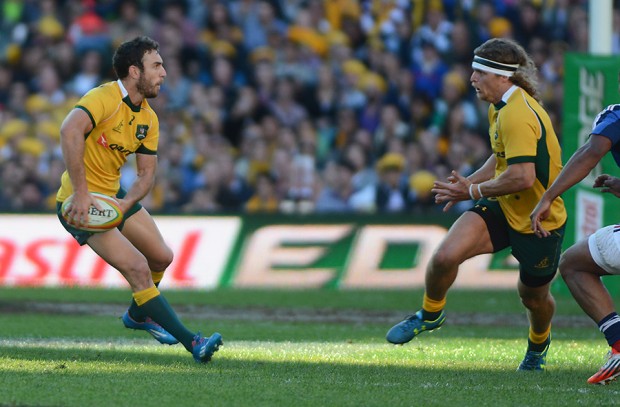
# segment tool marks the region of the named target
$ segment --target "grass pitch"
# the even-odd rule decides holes
[[[0,405],[31,406],[192,406],[203,405],[228,406],[448,406],[529,406],[616,405],[620,394],[620,382],[605,386],[590,386],[584,381],[600,367],[607,348],[603,337],[583,315],[571,298],[558,298],[558,311],[545,374],[515,372],[525,350],[527,323],[515,292],[509,291],[493,292],[453,291],[448,298],[448,320],[438,332],[425,333],[405,346],[392,346],[383,339],[388,328],[419,305],[422,292],[262,291],[169,292],[165,294],[189,327],[208,334],[216,330],[224,335],[224,345],[209,365],[197,365],[183,347],[159,345],[145,333],[124,329],[118,318],[129,302],[127,290],[33,289],[0,289]]]

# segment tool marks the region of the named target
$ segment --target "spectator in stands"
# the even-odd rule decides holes
[[[277,17],[273,6],[271,2],[264,0],[243,0],[232,3],[232,14],[243,31],[244,43],[247,49],[251,51],[259,47],[268,46],[268,37],[271,32],[275,32],[279,35],[285,35],[288,25]]]
[[[276,179],[268,172],[261,172],[256,175],[254,187],[255,191],[245,205],[245,211],[249,213],[274,213],[279,211],[280,205],[279,199],[276,188]]]
[[[238,53],[243,47],[243,42],[244,38],[242,30],[234,22],[230,9],[224,1],[217,1],[206,7],[206,14],[202,32],[200,36],[201,42],[208,47],[212,46],[216,40],[225,41],[233,45]]]
[[[0,61],[0,111],[7,109],[10,95],[10,88],[13,81],[13,72],[9,64],[5,62]]]
[[[305,108],[296,101],[296,85],[294,79],[291,77],[285,76],[277,79],[276,83],[274,99],[269,106],[271,112],[281,126],[294,128],[307,117],[307,112]]]
[[[62,84],[56,68],[52,63],[43,63],[40,67],[31,85],[37,94],[44,97],[48,102],[55,106],[61,105],[66,99],[66,94],[62,86]]]
[[[167,104],[167,108],[174,111],[178,111],[185,108],[188,104],[191,91],[191,82],[185,75],[179,58],[175,57],[171,57],[166,59],[166,65],[167,77],[165,82],[162,87],[162,92],[166,92],[168,97]]]
[[[24,150],[19,148],[22,137],[41,141],[47,151],[38,157],[38,170],[26,175],[44,186],[52,182],[40,168],[52,168],[58,141],[39,129],[39,123],[55,123],[56,128],[84,90],[111,79],[111,48],[131,37],[150,33],[158,38],[169,74],[163,90],[150,106],[159,114],[161,131],[169,136],[158,153],[165,168],[172,164],[172,171],[161,171],[148,203],[153,211],[176,212],[193,207],[211,211],[223,209],[210,204],[217,194],[206,194],[205,168],[220,154],[232,154],[236,176],[248,186],[260,170],[273,174],[277,193],[286,196],[293,182],[294,163],[298,155],[312,157],[314,179],[312,199],[323,192],[320,174],[335,172],[333,161],[344,155],[356,164],[355,190],[377,175],[376,162],[388,151],[405,156],[404,178],[424,170],[441,180],[452,158],[464,144],[466,162],[476,167],[481,151],[488,153],[488,142],[475,121],[486,116],[486,106],[473,97],[471,88],[456,78],[469,78],[471,49],[491,37],[525,36],[540,72],[540,89],[557,134],[561,135],[563,56],[568,51],[588,51],[586,1],[522,2],[487,0],[465,2],[432,0],[423,2],[354,0],[273,1],[269,0],[205,1],[127,0],[85,2],[44,0],[39,2],[12,2],[14,12],[5,15],[0,27],[5,35],[0,36],[0,166],[13,159],[20,160]],[[26,123],[25,135],[14,138],[1,136],[16,118]],[[408,126],[408,136],[381,141],[387,133],[400,131]],[[363,178],[359,176],[360,148],[366,161]],[[128,183],[135,174],[133,170],[124,171]],[[183,168],[184,181],[179,184],[178,168]],[[283,133],[288,148],[277,141]],[[620,7],[615,5],[614,16],[620,15]]]
[[[410,211],[413,203],[411,194],[409,190],[409,185],[405,180],[403,176],[403,172],[405,168],[405,160],[403,156],[397,153],[388,153],[377,162],[377,172],[379,173],[380,181],[376,187],[375,198],[375,204],[377,212],[390,213],[405,212]]]
[[[99,51],[92,49],[86,51],[80,58],[80,70],[67,85],[66,88],[68,92],[79,97],[83,96],[87,91],[101,84],[102,82],[102,56]]]
[[[450,138],[464,127],[475,128],[479,126],[480,119],[475,105],[466,97],[468,85],[466,80],[461,75],[459,71],[452,71],[445,75],[442,82],[441,97],[436,100],[434,111],[434,115],[432,120],[434,128],[446,138]]]
[[[138,34],[149,35],[153,33],[153,28],[154,24],[153,17],[148,13],[143,12],[140,8],[140,4],[139,0],[120,0],[117,4],[116,14],[117,18],[110,22],[109,31],[111,37],[114,43],[113,46],[117,46],[124,41],[133,38]]]
[[[315,180],[315,170],[314,157],[307,154],[297,154],[293,159],[288,184],[289,186],[284,199],[290,206],[292,202],[295,212],[305,213],[310,211],[313,207]]]
[[[417,65],[422,65],[424,60],[429,56],[424,50],[425,46],[430,46],[437,51],[438,54],[443,55],[448,53],[450,48],[450,37],[453,27],[453,23],[447,20],[440,1],[431,1],[426,12],[425,21],[421,27],[416,31],[414,47],[413,62]]]
[[[378,179],[376,171],[369,165],[370,157],[362,144],[358,142],[354,141],[347,145],[343,152],[343,156],[354,166],[355,170],[352,181],[355,190],[361,190],[369,186],[373,186],[377,183]]]
[[[214,188],[212,188],[208,185],[205,185],[194,190],[188,202],[182,205],[181,210],[182,213],[191,214],[205,214],[217,212],[222,209],[220,205],[216,201]]]
[[[325,185],[321,190],[317,198],[315,205],[315,210],[320,213],[349,212],[354,212],[355,208],[351,200],[355,192],[353,185],[352,179],[355,172],[355,167],[349,160],[342,158],[343,159],[329,161],[327,164],[323,174],[323,181]],[[372,208],[366,208],[367,210]]]
[[[335,124],[335,130],[336,132],[333,147],[340,150],[346,146],[351,140],[355,133],[359,128],[357,115],[355,110],[351,108],[340,108],[338,112],[337,120]]]
[[[384,99],[386,88],[385,82],[379,74],[374,72],[367,72],[362,77],[359,83],[359,86],[364,95],[366,101],[363,106],[359,109],[359,125],[363,128],[371,132],[376,131],[381,119],[381,114],[384,103]]]
[[[304,95],[305,103],[309,115],[314,119],[325,119],[332,122],[336,119],[338,110],[338,89],[336,79],[332,70],[327,65],[321,65],[318,69],[317,82],[308,88],[308,92]]]
[[[282,200],[287,200],[292,187],[293,187],[293,167],[294,155],[289,151],[285,149],[275,147],[269,154],[269,163],[270,173],[274,176],[278,183],[277,185],[278,195],[284,198]],[[289,198],[294,201],[297,197],[295,193]]]
[[[393,105],[386,104],[382,107],[381,112],[380,123],[375,132],[373,137],[375,145],[375,149],[379,154],[383,154],[387,150],[387,146],[392,139],[395,138],[403,140],[411,139],[411,131],[409,125],[403,121],[401,119],[399,110]]]
[[[242,178],[235,172],[234,161],[233,157],[229,154],[223,154],[215,157],[215,162],[218,167],[218,177],[214,182],[215,194],[214,199],[220,210],[228,212],[233,211],[239,211],[243,209],[252,192],[246,180]],[[211,183],[211,179],[207,179],[207,186]]]
[[[413,65],[413,75],[415,79],[415,89],[419,92],[424,94],[432,99],[436,99],[440,93],[443,76],[449,71],[448,66],[444,63],[436,46],[433,42],[426,40],[421,43],[420,47],[421,55],[420,59],[416,60]]]
[[[545,29],[542,19],[543,19],[540,6],[531,1],[519,2],[518,9],[518,22],[514,23],[513,22],[514,32],[513,38],[518,42],[527,48],[531,47],[531,43],[534,38],[541,38],[546,41],[550,41],[549,31]]]

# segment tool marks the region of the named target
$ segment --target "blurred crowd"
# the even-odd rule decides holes
[[[121,42],[139,35],[149,35],[160,43],[167,78],[158,97],[149,101],[160,117],[159,171],[156,186],[143,203],[153,213],[279,212],[284,213],[352,212],[375,213],[439,211],[430,192],[434,179],[444,179],[452,169],[468,176],[489,157],[487,103],[478,101],[469,82],[473,49],[491,37],[512,37],[525,47],[539,67],[539,90],[561,138],[563,55],[567,51],[588,52],[587,0],[172,0],[3,0],[0,9],[0,211],[48,212],[54,209],[55,195],[64,166],[59,145],[59,125],[81,95],[98,84],[115,79],[111,64],[112,52]],[[127,188],[136,177],[132,162],[122,170],[122,183]],[[615,31],[620,27],[620,10],[614,5]],[[619,35],[614,31],[614,52],[620,52]],[[470,203],[462,203],[451,210],[462,211]]]

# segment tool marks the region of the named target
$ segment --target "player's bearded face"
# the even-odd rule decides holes
[[[137,83],[137,91],[141,94],[146,98],[154,98],[158,95],[159,91],[159,83],[154,83],[154,81],[149,81],[144,71],[141,71],[140,76]]]

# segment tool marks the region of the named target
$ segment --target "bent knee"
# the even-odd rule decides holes
[[[144,257],[138,257],[136,258],[131,260],[127,262],[126,267],[128,271],[133,272],[141,273],[144,272],[150,272],[147,261]]]
[[[145,258],[140,256],[131,259],[127,259],[124,263],[118,265],[119,270],[125,277],[132,287],[148,288],[152,283],[150,270],[147,262]]]
[[[572,275],[574,271],[570,265],[570,261],[564,257],[564,255],[563,254],[560,258],[559,265],[559,269],[560,273],[563,278],[570,277],[571,273]]]
[[[164,246],[164,249],[158,252],[157,256],[149,259],[148,263],[151,270],[156,271],[165,271],[172,262],[174,258],[173,252],[168,246]]]
[[[559,261],[559,270],[561,275],[564,279],[568,278],[570,279],[576,272],[575,264],[578,264],[578,260],[575,256],[574,251],[570,248],[562,254]]]
[[[455,256],[451,251],[444,249],[440,249],[435,252],[431,260],[432,267],[435,269],[449,269],[459,265],[461,260]]]
[[[525,295],[520,298],[522,303],[527,309],[532,310],[544,309],[548,305],[549,301],[553,301],[550,294],[546,294],[541,296],[529,296]]]

